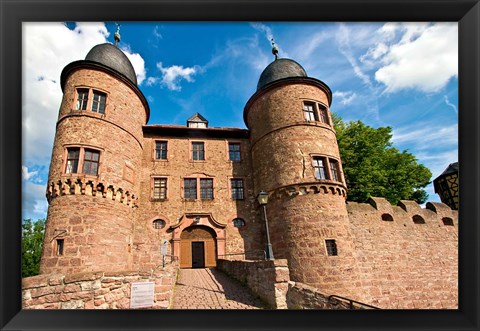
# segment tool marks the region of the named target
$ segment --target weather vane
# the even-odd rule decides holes
[[[114,35],[115,42],[115,46],[119,47],[118,46],[119,41],[120,43],[120,24],[119,24],[115,22],[116,26],[117,24],[117,29]]]
[[[272,53],[275,57],[275,60],[277,60],[278,56],[278,51],[279,51],[277,46],[276,46],[273,38],[271,38],[272,48]]]

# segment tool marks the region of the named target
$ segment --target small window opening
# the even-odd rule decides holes
[[[331,240],[325,240],[327,252],[329,256],[336,256],[338,255],[336,242],[337,241],[329,239]]]
[[[442,218],[443,224],[447,226],[453,226],[454,224],[453,219],[447,217],[443,217],[445,218]]]
[[[239,228],[240,228],[244,227],[246,223],[245,222],[243,219],[239,218],[235,218],[233,221],[233,223],[234,227]]]
[[[423,219],[424,218],[418,215],[414,215],[413,218],[412,217],[414,223],[417,224],[425,224],[425,220]]]
[[[163,229],[165,227],[166,223],[166,222],[160,219],[156,219],[158,220],[154,220],[152,225],[153,225],[154,230],[155,229]]]
[[[391,221],[393,221],[393,217],[389,214],[386,213],[381,215],[383,216],[381,217],[383,221],[393,222]]]
[[[64,239],[58,239],[56,240],[57,246],[57,255],[62,256],[64,255]]]

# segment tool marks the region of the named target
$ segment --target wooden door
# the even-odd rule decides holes
[[[194,241],[191,246],[191,250],[192,254],[191,253],[192,259],[192,268],[204,268],[205,266],[205,255],[204,242],[202,241]]]
[[[189,240],[183,240],[181,241],[180,254],[180,268],[191,268],[192,266],[192,257],[191,253],[192,253],[191,245],[191,241]]]

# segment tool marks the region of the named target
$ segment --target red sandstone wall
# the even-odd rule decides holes
[[[40,273],[98,271],[116,271],[132,268],[132,245],[135,214],[133,208],[136,204],[140,185],[135,171],[141,166],[142,144],[142,126],[146,121],[146,113],[140,99],[131,88],[108,74],[93,70],[82,69],[73,72],[67,77],[60,111],[49,174],[49,184],[47,190],[47,198],[50,204],[48,213]],[[100,161],[97,175],[65,174],[66,150],[68,146],[96,149],[100,151]],[[99,114],[89,110],[79,111],[75,109],[77,87],[95,89],[107,93],[107,100],[105,114]],[[64,254],[58,254],[56,247],[57,239],[64,239]],[[94,98],[90,90],[89,103]]]
[[[174,287],[178,270],[176,265],[169,265],[163,270],[156,271],[155,273],[147,272],[140,273],[128,271],[118,272],[108,272],[65,274],[48,274],[30,277],[22,279],[22,309],[130,309],[131,283],[136,282],[155,282],[153,309],[164,309],[169,308],[172,300]]]
[[[231,254],[249,252],[257,252],[263,249],[260,238],[263,223],[259,221],[254,189],[251,174],[250,146],[248,140],[230,139],[197,138],[192,140],[205,142],[205,161],[192,161],[190,153],[191,140],[184,138],[179,138],[159,135],[154,137],[149,136],[145,138],[142,159],[142,166],[138,171],[141,188],[139,199],[138,217],[135,227],[134,247],[135,251],[134,262],[140,266],[146,266],[155,265],[161,258],[159,254],[162,240],[172,240],[173,234],[169,227],[181,221],[188,222],[175,230],[177,239],[184,227],[192,224],[193,219],[182,217],[189,213],[206,214],[211,213],[212,217],[218,222],[226,225],[225,244],[225,254]],[[214,178],[214,199],[191,201],[183,199],[183,177],[204,176]],[[154,176],[167,178],[167,199],[163,201],[153,201],[151,183]],[[244,179],[245,193],[245,200],[235,200],[231,199],[230,182],[231,177]],[[228,141],[241,142],[242,154],[242,162],[233,162],[228,160]],[[155,140],[168,141],[167,161],[154,160]],[[153,229],[152,223],[157,217],[167,222],[165,229],[160,230]],[[243,218],[247,225],[240,229],[233,227],[232,220],[237,217]],[[225,258],[231,257],[242,258],[244,255],[219,256]],[[202,219],[202,225],[212,226],[207,221]],[[222,237],[222,230],[217,234]]]
[[[352,295],[354,299],[383,308],[395,308],[410,309],[417,308],[454,309],[458,308],[458,217],[456,212],[439,203],[426,205],[431,209],[421,209],[415,202],[405,201],[392,207],[383,199],[377,198],[370,204],[347,203],[360,275],[358,291]],[[412,219],[413,215],[421,215],[424,219],[426,224],[415,224]],[[450,217],[454,222],[454,226],[443,225],[442,217]],[[383,221],[381,217],[385,212],[393,215],[393,221]]]
[[[74,273],[92,271],[113,271],[124,270],[132,268],[132,260],[131,255],[133,235],[133,226],[132,221],[134,214],[132,207],[98,194],[98,196],[78,195],[67,195],[58,197],[52,200],[49,207],[40,269],[40,273]],[[56,249],[56,239],[64,239],[64,255],[58,255]]]

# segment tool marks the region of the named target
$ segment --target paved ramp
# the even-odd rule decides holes
[[[263,304],[256,297],[252,295],[248,288],[244,287],[237,281],[229,277],[223,273],[215,269],[180,269],[178,278],[175,289],[173,304],[173,309],[264,309]]]

